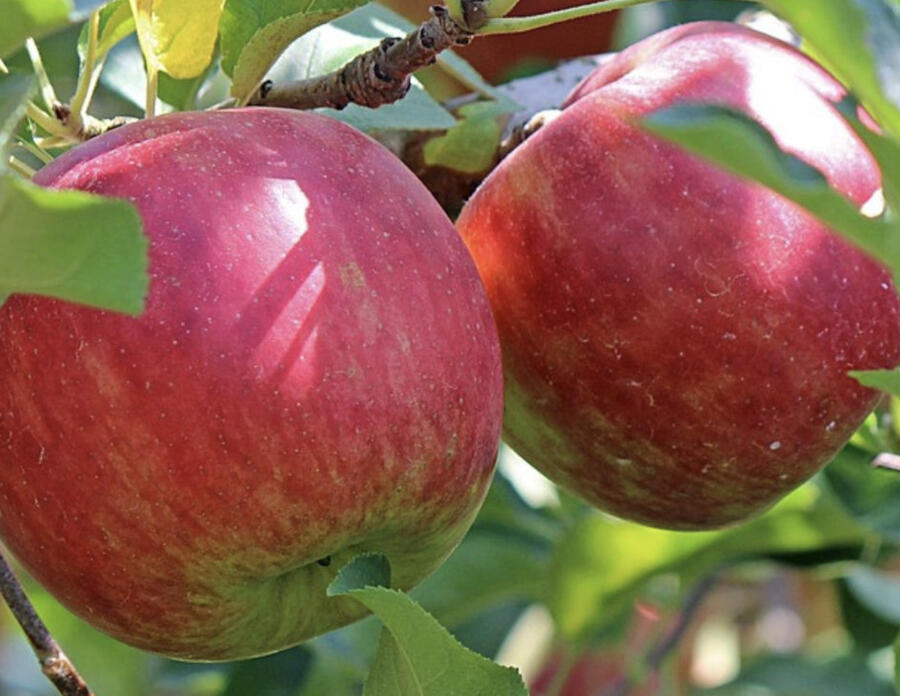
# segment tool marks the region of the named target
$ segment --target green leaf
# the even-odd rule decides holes
[[[9,74],[0,74],[0,152],[6,152],[6,145],[15,132],[25,113],[25,105],[35,86],[35,79],[30,75],[11,73]]]
[[[0,293],[24,292],[50,296],[132,314],[141,313],[149,281],[147,273],[147,242],[141,231],[140,219],[135,209],[125,201],[106,198],[78,191],[47,190],[10,176],[0,179]]]
[[[99,13],[96,51],[98,59],[104,57],[114,45],[135,31],[134,17],[128,0],[113,0],[103,6]],[[90,22],[85,22],[82,26],[77,45],[77,53],[83,66],[87,53],[90,35]]]
[[[724,564],[746,559],[862,544],[863,532],[836,505],[809,484],[795,491],[762,517],[735,528],[705,532],[679,532],[650,528],[596,514],[582,518],[559,543],[550,570],[550,593],[548,604],[562,634],[578,639],[605,625],[629,606],[650,578],[664,572],[676,572],[687,582]]]
[[[375,659],[364,689],[365,696],[528,696],[520,675],[515,669],[500,666],[462,646],[432,617],[404,593],[382,587],[351,590],[349,594],[376,614],[385,626],[379,644]]]
[[[896,542],[900,542],[900,507],[895,503],[900,497],[900,476],[897,472],[881,468],[873,468],[870,464],[874,455],[850,444],[825,468],[822,478],[829,491],[847,512],[860,524]]]
[[[884,391],[896,396],[900,396],[900,370],[895,369],[893,370],[878,370],[850,371],[848,374],[856,379],[864,386]]]
[[[761,0],[763,4],[794,26],[808,44],[817,59],[850,88],[880,124],[896,138],[900,136],[900,93],[897,78],[897,70],[900,65],[900,24],[896,4],[875,0]]]
[[[459,112],[463,118],[443,135],[431,139],[424,145],[424,156],[426,164],[433,166],[439,166],[469,174],[476,174],[487,170],[494,161],[502,133],[502,128],[499,117],[508,112],[503,105],[496,102],[476,102],[462,107]]]
[[[303,646],[268,656],[237,663],[228,680],[228,684],[221,696],[246,696],[250,694],[263,694],[267,696],[295,696],[313,662],[312,652]]]
[[[765,128],[745,115],[728,108],[703,104],[680,104],[656,112],[642,120],[644,127],[739,176],[761,183],[804,208],[824,223],[886,264],[893,272],[895,279],[900,280],[900,236],[896,227],[882,219],[866,217],[859,212],[854,204],[829,186],[823,174],[794,156],[781,150]]]
[[[868,653],[885,647],[892,644],[898,632],[898,624],[884,618],[860,601],[845,579],[841,579],[836,582],[838,602],[844,627],[853,640],[856,649]]]
[[[232,94],[241,102],[245,101],[262,80],[271,66],[288,45],[306,32],[363,4],[366,0],[227,0],[221,19],[220,36],[223,70],[233,79]]]
[[[0,58],[7,56],[23,44],[26,38],[39,36],[67,23],[72,7],[71,0],[4,0],[0,5]]]
[[[347,593],[359,589],[371,586],[378,587],[389,587],[391,578],[390,564],[385,556],[378,554],[362,554],[357,556],[344,566],[338,573],[327,589],[328,597]]]
[[[895,574],[890,573],[865,565],[857,564],[846,578],[847,583],[854,595],[864,606],[877,615],[895,625],[900,625],[900,581]]]
[[[371,3],[331,22],[313,29],[288,47],[267,73],[267,77],[277,82],[308,78],[326,74],[340,68],[356,56],[376,46],[386,37],[405,35],[414,26],[378,4]],[[444,130],[456,124],[456,119],[441,105],[425,91],[421,83],[413,77],[410,92],[398,102],[371,109],[352,104],[341,110],[325,109],[319,110],[332,117],[346,122],[363,131],[384,130]]]

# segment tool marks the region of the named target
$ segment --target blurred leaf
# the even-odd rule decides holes
[[[295,696],[309,669],[313,660],[312,652],[304,647],[298,647],[265,657],[239,662],[232,671],[226,689],[221,696],[247,696],[251,694],[260,694],[266,696]]]
[[[485,171],[493,164],[502,134],[502,129],[499,117],[508,112],[504,107],[496,102],[481,101],[463,106],[458,112],[463,118],[444,134],[431,139],[424,145],[424,158],[427,165],[439,166],[466,173],[475,174]]]
[[[816,58],[850,88],[880,124],[896,138],[900,138],[900,81],[900,21],[896,3],[874,0],[761,0],[763,4],[790,23],[812,48]]]
[[[733,681],[721,687],[696,692],[698,696],[755,696],[760,694],[786,696],[896,696],[892,685],[877,676],[870,668],[864,659],[858,656],[846,656],[822,662],[799,656],[770,656],[752,663]]]
[[[66,23],[72,8],[70,0],[4,0],[0,5],[0,58],[5,57],[23,44],[26,38],[39,36]]]
[[[0,152],[5,152],[7,143],[14,133],[25,112],[25,104],[35,86],[35,81],[31,75],[11,73],[9,74],[0,74]]]
[[[647,129],[709,160],[735,174],[760,183],[801,206],[832,228],[886,264],[893,271],[894,277],[900,279],[900,237],[896,228],[880,219],[868,218],[861,214],[853,203],[831,188],[822,174],[796,157],[781,150],[765,128],[745,115],[726,107],[698,104],[681,104],[655,112],[642,121]]]
[[[141,313],[148,285],[147,264],[147,242],[141,231],[140,217],[129,203],[82,192],[44,189],[13,177],[0,178],[0,295],[18,292],[41,294],[132,314]]]
[[[885,619],[862,603],[857,597],[844,579],[839,579],[837,583],[838,602],[844,627],[851,637],[857,650],[867,653],[883,648],[893,643],[898,633],[898,624]]]
[[[550,570],[550,595],[548,604],[562,634],[577,638],[605,625],[606,621],[619,615],[634,599],[649,578],[664,572],[676,572],[687,582],[724,564],[751,558],[859,544],[863,537],[861,530],[832,502],[809,484],[794,492],[763,516],[737,527],[710,532],[678,532],[651,528],[597,514],[583,518],[559,543]]]
[[[856,564],[852,571],[847,575],[846,580],[848,586],[856,598],[867,608],[882,618],[896,625],[900,625],[900,576],[861,564]]]
[[[403,35],[413,28],[412,24],[378,4],[371,3],[331,22],[310,31],[289,46],[266,74],[267,78],[277,82],[308,78],[326,74],[341,67],[358,55],[376,46],[386,37]],[[349,123],[362,131],[383,130],[443,130],[453,126],[457,121],[449,112],[428,94],[417,80],[413,78],[410,92],[398,102],[371,109],[352,104],[342,110],[322,109],[323,113]]]
[[[177,0],[130,0],[139,41],[147,63],[177,79],[191,78],[203,72],[211,62],[224,0],[197,0],[187,3]]]
[[[900,475],[896,472],[871,466],[872,454],[848,444],[825,469],[822,478],[830,492],[859,523],[895,541],[900,543],[900,507],[897,503],[900,498]]]
[[[112,47],[135,30],[134,16],[128,0],[113,0],[102,7],[99,13],[96,51],[98,59],[104,57]],[[78,39],[77,48],[78,55],[82,65],[86,59],[90,37],[90,22],[84,22]]]
[[[252,93],[278,57],[290,43],[313,28],[364,4],[366,0],[227,0],[221,19],[221,45],[223,70],[233,79],[232,94],[242,102]]]

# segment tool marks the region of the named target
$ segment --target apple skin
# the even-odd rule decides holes
[[[384,553],[391,561],[394,587],[408,588],[436,568],[461,540],[479,507],[493,471],[502,415],[502,374],[496,330],[478,273],[450,221],[418,180],[388,150],[344,124],[318,115],[271,109],[173,114],[123,127],[66,153],[37,174],[36,183],[123,197],[136,203],[150,241],[151,288],[145,313],[137,319],[41,297],[13,296],[0,311],[0,443],[5,443],[0,479],[0,538],[35,578],[75,613],[116,638],[146,650],[182,659],[227,661],[276,651],[359,618],[365,611],[352,599],[326,597],[325,588],[342,565],[359,552]]]
[[[832,105],[845,94],[839,84],[814,63],[786,44],[734,24],[707,22],[676,27],[629,48],[578,86],[560,115],[520,146],[492,172],[465,206],[457,223],[486,285],[500,333],[506,385],[504,436],[515,450],[554,481],[602,509],[645,524],[676,529],[713,528],[741,521],[764,510],[831,460],[879,398],[845,374],[852,369],[892,368],[900,359],[900,303],[887,271],[796,207],[763,187],[738,179],[639,128],[634,119],[684,99],[730,105],[765,124],[783,147],[824,172],[833,186],[860,205],[880,186],[880,175],[872,158]]]

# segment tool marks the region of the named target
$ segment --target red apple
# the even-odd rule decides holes
[[[887,271],[793,205],[767,189],[731,175],[642,130],[635,119],[682,100],[715,102],[741,110],[769,128],[781,146],[823,171],[834,187],[861,205],[881,184],[874,160],[834,108],[845,92],[833,78],[794,48],[752,30],[725,23],[707,22],[676,27],[631,47],[586,80],[568,100],[563,112],[502,162],[468,202],[457,223],[486,284],[500,332],[506,383],[505,434],[512,447],[550,478],[606,511],[651,525],[685,529],[717,527],[756,515],[809,477],[833,457],[875,403],[877,395],[845,374],[851,369],[891,368],[900,360],[900,303]]]
[[[466,249],[436,202],[400,161],[371,139],[334,120],[300,112],[254,109],[169,115],[117,129],[62,156],[38,174],[37,183],[128,198],[137,205],[149,237],[152,283],[146,312],[136,319],[39,297],[13,297],[0,311],[0,439],[5,450],[0,475],[0,537],[32,574],[69,608],[97,627],[134,646],[175,657],[208,660],[235,659],[275,651],[359,618],[363,611],[353,599],[327,598],[324,590],[339,568],[356,553],[371,551],[390,557],[394,585],[408,588],[438,566],[464,535],[487,489],[499,440],[502,390],[499,346],[485,293]]]

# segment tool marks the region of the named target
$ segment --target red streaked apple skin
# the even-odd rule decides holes
[[[718,22],[678,27],[629,49],[576,90],[562,114],[506,158],[468,202],[457,223],[486,285],[500,332],[506,383],[505,437],[520,454],[558,483],[606,511],[655,526],[683,529],[711,528],[743,520],[767,508],[831,459],[873,406],[878,396],[846,375],[849,369],[893,368],[900,359],[900,303],[886,271],[791,204],[759,186],[735,178],[640,129],[634,119],[681,100],[706,100],[740,109],[769,127],[783,146],[822,170],[836,188],[861,205],[880,185],[874,162],[831,104],[844,94],[837,82],[791,47],[747,29]]]
[[[138,206],[149,238],[152,282],[146,312],[136,319],[39,297],[14,296],[0,311],[0,537],[34,576],[72,610],[99,628],[135,646],[184,659],[234,659],[274,651],[358,618],[362,610],[351,600],[326,598],[324,589],[341,564],[362,550],[389,556],[395,585],[408,588],[438,566],[462,538],[482,500],[494,467],[502,412],[502,379],[496,330],[478,273],[451,223],[423,186],[386,149],[336,120],[298,112],[257,109],[166,116],[117,129],[64,155],[36,175],[37,183],[128,198]]]

